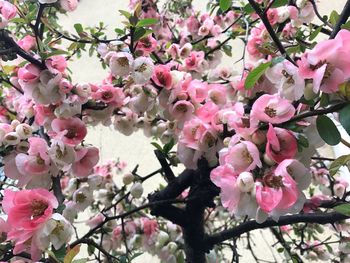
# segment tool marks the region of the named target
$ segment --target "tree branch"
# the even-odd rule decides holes
[[[257,3],[253,0],[248,0],[250,4],[262,21],[265,26],[266,29],[270,35],[272,39],[276,45],[278,49],[281,53],[283,56],[284,54],[287,60],[288,60],[295,65],[296,65],[295,61],[292,59],[290,57],[287,53],[285,49],[277,36],[274,30],[269,22],[267,17],[266,15],[261,9]]]
[[[333,39],[341,29],[341,26],[346,23],[350,15],[350,0],[348,0],[345,5],[344,8],[341,13],[339,19],[334,27],[334,28],[330,36],[330,39]]]
[[[204,245],[209,249],[213,248],[213,246],[226,240],[233,238],[238,237],[243,234],[257,229],[262,229],[268,227],[289,225],[299,223],[310,223],[325,224],[338,222],[350,218],[347,216],[336,212],[328,213],[321,212],[319,213],[298,214],[292,215],[282,216],[277,222],[271,219],[269,219],[264,222],[260,224],[253,220],[245,222],[234,228],[222,231],[213,235],[206,237]]]

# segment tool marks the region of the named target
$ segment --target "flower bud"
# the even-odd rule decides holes
[[[275,160],[274,162],[266,153],[263,155],[263,159],[266,164],[272,166],[275,164]]]
[[[16,131],[16,132],[20,138],[21,139],[26,139],[30,137],[31,137],[32,133],[32,127],[29,125],[24,123],[22,124],[17,125],[15,129]]]
[[[135,198],[140,198],[142,196],[143,192],[143,188],[142,184],[137,182],[138,183],[136,183],[132,186],[130,190],[130,194]]]
[[[22,124],[16,119],[12,121],[11,124],[11,125],[13,128],[14,130],[18,125]]]
[[[4,143],[8,145],[16,145],[20,142],[20,138],[16,132],[10,132],[6,134],[4,138]]]
[[[127,185],[131,184],[134,180],[135,177],[134,176],[132,173],[127,173],[123,175],[123,182],[126,186]]]
[[[158,238],[158,242],[160,246],[163,246],[167,241],[168,243],[169,237],[169,236],[166,232],[162,231],[159,231]]]
[[[18,143],[16,147],[16,151],[20,152],[21,153],[26,153],[29,149],[30,146],[28,142],[26,141],[22,141]]]
[[[178,247],[176,243],[174,242],[169,242],[167,246],[168,250],[171,254],[175,253]]]
[[[345,192],[346,188],[343,184],[339,183],[336,183],[333,187],[334,193],[336,196],[340,198],[343,197],[343,196]]]
[[[254,178],[252,173],[250,172],[243,172],[241,173],[240,173],[237,179],[237,183],[240,190],[240,191],[245,192],[249,192],[253,189],[254,185]]]
[[[259,130],[255,132],[254,132],[252,136],[252,142],[257,145],[260,145],[266,142],[266,136],[264,132]]]

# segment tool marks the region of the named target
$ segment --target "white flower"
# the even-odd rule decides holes
[[[141,183],[138,182],[136,183],[132,186],[130,190],[130,194],[135,198],[140,198],[142,196],[143,192],[143,187]]]
[[[30,137],[31,137],[32,133],[32,127],[30,125],[23,123],[24,124],[20,124],[15,128],[16,132],[21,139],[26,139]]]
[[[15,145],[19,143],[20,142],[20,138],[18,134],[15,132],[11,132],[7,133],[4,137],[4,143],[8,145]]]
[[[40,2],[38,3],[45,4],[49,4],[57,2],[59,0],[37,0]]]
[[[51,219],[48,220],[38,232],[36,235],[38,245],[41,250],[45,250],[49,246],[50,242],[56,250],[60,249],[63,245],[69,242],[74,232],[72,225],[61,215],[57,213],[53,214]]]
[[[241,192],[249,192],[253,189],[254,185],[254,178],[252,173],[250,172],[243,172],[241,173],[240,173],[237,179],[237,184]]]
[[[76,155],[73,147],[64,144],[63,142],[59,141],[54,141],[51,146],[48,152],[51,159],[56,165],[57,167],[62,169],[67,170],[71,164],[75,161]]]
[[[90,206],[93,201],[93,193],[89,187],[85,186],[76,190],[73,195],[73,200],[76,204],[76,209],[79,211],[83,211],[89,206]]]
[[[154,67],[154,65],[151,59],[146,57],[139,57],[134,60],[133,64],[133,68],[132,77],[135,83],[138,84],[142,85],[148,82],[150,79],[152,75]]]
[[[134,175],[131,173],[127,173],[123,175],[123,182],[126,186],[127,185],[131,184],[134,180]]]
[[[113,76],[119,76],[123,77],[129,75],[131,71],[131,67],[133,62],[133,58],[132,55],[126,52],[119,52],[117,53],[113,52],[113,53],[110,57],[108,53],[106,56],[108,58],[109,56],[109,65]]]

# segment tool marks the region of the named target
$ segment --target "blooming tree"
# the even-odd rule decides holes
[[[229,262],[238,262],[242,249],[247,249],[256,262],[270,262],[254,250],[253,230],[268,228],[277,243],[269,245],[287,261],[323,260],[330,262],[350,262],[350,228],[349,177],[342,173],[350,161],[350,153],[336,159],[319,154],[319,148],[325,144],[350,146],[338,130],[340,126],[350,134],[350,21],[350,0],[339,15],[335,10],[327,16],[320,15],[315,0],[226,0],[208,1],[206,14],[194,9],[190,0],[159,2],[155,0],[131,0],[128,11],[119,11],[124,20],[122,28],[115,28],[115,35],[106,36],[104,23],[92,28],[75,23],[75,32],[63,32],[59,23],[59,13],[71,12],[78,8],[78,0],[0,0],[0,55],[1,59],[0,130],[1,179],[0,262],[129,262],[147,252],[157,256],[163,262]],[[90,125],[114,126],[116,136],[131,136],[138,130],[143,130],[145,136],[153,138],[154,152],[159,162],[159,169],[147,175],[139,174],[138,167],[130,168],[121,159],[99,164],[99,149],[84,141]],[[108,69],[109,75],[97,83],[74,83],[69,68],[70,61],[80,58],[85,50],[100,59],[100,66]],[[231,57],[234,50],[232,39],[241,40],[245,47],[240,61],[230,61],[227,68],[221,65],[222,56]],[[167,184],[156,186],[147,197],[143,192],[143,183],[158,174],[164,177]],[[79,218],[82,213],[92,216],[85,222],[91,230],[81,231]],[[173,167],[183,164],[185,169],[178,175],[173,172]]]

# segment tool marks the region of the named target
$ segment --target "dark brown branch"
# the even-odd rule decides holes
[[[344,8],[341,13],[339,19],[334,27],[334,28],[330,36],[330,39],[333,39],[341,29],[341,26],[346,23],[350,15],[350,0],[348,0],[345,5]]]
[[[250,4],[262,21],[265,26],[266,29],[270,35],[272,39],[276,45],[278,49],[281,53],[283,56],[284,54],[287,60],[288,60],[295,65],[296,65],[295,61],[292,59],[290,57],[287,53],[281,42],[275,32],[268,20],[267,16],[266,15],[259,6],[254,0],[248,0]]]
[[[26,52],[20,47],[18,45],[9,35],[5,30],[0,30],[0,40],[5,42],[9,47],[13,47],[15,53],[24,59],[37,66],[41,69],[46,69],[46,67],[44,63],[36,59],[30,55]]]
[[[175,176],[169,164],[166,159],[166,155],[162,152],[159,150],[155,150],[154,152],[158,160],[162,167],[163,173],[166,180],[168,182],[174,181],[176,177]]]
[[[207,237],[205,240],[205,245],[209,250],[215,245],[227,240],[237,237],[245,233],[258,229],[262,229],[268,227],[289,225],[299,223],[310,223],[325,224],[338,222],[350,218],[347,216],[336,212],[328,213],[321,212],[319,213],[299,214],[283,216],[277,222],[271,219],[269,219],[264,222],[260,224],[253,220],[245,222],[234,228],[227,230],[225,230]]]

